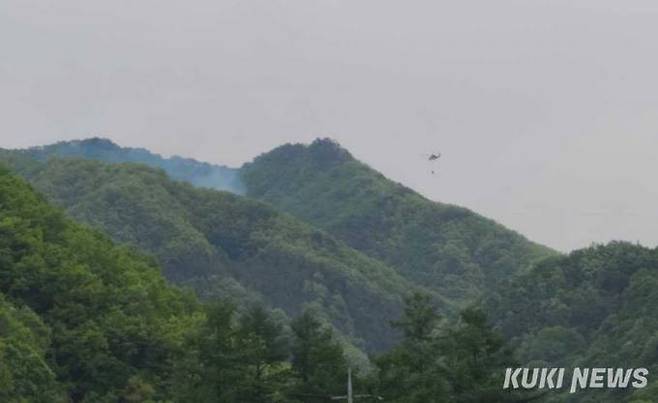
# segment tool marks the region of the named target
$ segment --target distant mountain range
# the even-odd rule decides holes
[[[142,148],[132,148],[120,147],[108,139],[100,138],[90,138],[90,139],[59,142],[54,144],[26,149],[22,151],[31,157],[42,161],[54,156],[61,157],[71,157],[89,159],[112,163],[134,162],[146,165],[164,170],[171,178],[188,182],[196,186],[229,191],[234,193],[241,194],[245,192],[240,179],[239,170],[220,165],[211,164],[177,156],[166,158]]]
[[[382,350],[395,340],[388,322],[399,313],[402,297],[417,288],[432,294],[448,315],[495,289],[499,281],[527,269],[534,260],[554,254],[550,249],[531,243],[521,236],[466,209],[427,200],[410,189],[389,180],[357,160],[332,140],[318,139],[310,145],[286,145],[262,155],[239,170],[178,157],[165,158],[144,149],[123,148],[106,139],[93,138],[0,153],[0,157],[75,218],[107,232],[117,241],[130,243],[157,256],[170,280],[190,285],[201,295],[212,296],[231,293],[243,298],[260,298],[294,316],[305,306],[314,306],[353,342],[367,350]],[[158,171],[125,162],[141,164],[164,171],[167,176]]]
[[[363,163],[353,158],[350,153],[329,139],[319,139],[309,145],[291,144],[282,146],[260,156],[240,169],[247,195],[269,203],[325,230],[359,251],[389,264],[407,279],[435,290],[459,304],[467,304],[495,287],[498,282],[525,270],[538,259],[557,254],[548,248],[531,242],[522,236],[493,221],[462,207],[431,201],[403,185],[393,182]]]
[[[472,301],[503,279],[528,267],[535,260],[556,253],[548,248],[533,243],[516,233],[467,209],[428,200],[412,190],[390,180],[352,157],[350,153],[329,139],[319,139],[309,145],[293,144],[284,145],[262,155],[238,170],[179,157],[163,158],[144,149],[123,148],[106,139],[93,138],[26,149],[20,152],[41,161],[54,157],[72,157],[98,160],[111,163],[135,162],[162,169],[173,179],[185,181],[197,186],[229,191],[267,202],[276,208],[322,229],[356,249],[391,266],[407,279],[437,290],[449,299],[460,304]]]

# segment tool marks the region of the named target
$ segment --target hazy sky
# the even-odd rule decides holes
[[[0,147],[22,147],[96,135],[108,137],[123,145],[145,147],[165,155],[176,154],[236,166],[283,142],[307,142],[316,137],[332,137],[376,169],[436,200],[467,206],[551,247],[567,250],[617,238],[654,246],[658,243],[658,4],[655,0],[500,0],[420,1],[348,0],[181,1],[1,0],[0,15]],[[421,153],[442,151],[436,176]]]

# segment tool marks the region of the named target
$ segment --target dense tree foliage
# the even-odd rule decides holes
[[[129,243],[153,254],[162,265],[167,278],[194,287],[202,297],[224,296],[226,291],[282,309],[291,316],[296,316],[305,308],[311,308],[326,321],[334,324],[355,345],[371,351],[386,349],[395,339],[395,333],[388,325],[388,320],[400,312],[403,296],[417,287],[398,275],[392,268],[353,249],[323,232],[276,210],[263,203],[228,193],[196,188],[188,184],[171,180],[161,171],[133,164],[108,165],[94,161],[67,159],[55,159],[36,165],[20,160],[20,165],[14,152],[3,159],[12,163],[40,190],[74,217],[108,233],[117,241]]]
[[[505,344],[501,335],[491,329],[483,312],[476,308],[468,308],[461,313],[457,322],[443,322],[427,296],[415,294],[408,299],[402,319],[393,323],[405,333],[403,342],[378,359],[380,394],[387,396],[387,400],[403,403],[458,402],[508,402],[521,401],[521,396],[501,390],[504,368],[514,364],[512,352]]]
[[[192,298],[166,285],[152,261],[125,248],[115,247],[105,236],[70,222],[59,210],[51,207],[26,184],[3,170],[0,174],[0,292],[5,296],[2,305],[3,332],[0,342],[0,352],[3,356],[1,381],[5,386],[0,393],[17,393],[7,401],[21,401],[17,395],[29,401],[58,401],[59,392],[64,391],[74,401],[115,401],[129,394],[130,385],[140,383],[155,399],[166,395],[172,360],[183,353],[181,342],[187,330],[200,320],[198,307]]]
[[[498,281],[521,271],[537,258],[552,254],[547,248],[532,243],[515,233],[464,208],[430,201],[411,190],[388,179],[352,157],[348,152],[332,141],[318,139],[310,145],[285,145],[260,156],[240,170],[248,195],[268,202],[279,208],[316,225],[368,255],[386,262],[410,280],[426,285],[459,302],[471,301],[485,290],[493,288]]]
[[[50,330],[36,314],[27,306],[18,307],[6,301],[5,297],[0,295],[0,401],[7,402],[18,402],[29,398],[30,401],[47,403],[64,401],[65,389],[56,379],[56,375],[46,357],[51,338]]]
[[[485,304],[503,334],[517,345],[521,362],[533,366],[560,366],[649,368],[651,372],[658,371],[658,289],[658,251],[627,243],[615,242],[576,251],[567,256],[546,259],[530,271],[510,281],[498,295],[490,297]],[[580,393],[575,396],[558,396],[555,401],[617,402],[628,398],[628,393],[612,392],[604,399],[601,391],[592,394]]]
[[[494,288],[498,281],[522,270],[536,259],[554,253],[546,248],[529,242],[521,236],[464,208],[429,201],[411,190],[389,180],[355,159],[345,150],[330,140],[317,140],[310,145],[285,145],[269,152],[237,170],[176,157],[165,159],[144,149],[122,148],[107,139],[94,139],[66,142],[24,150],[19,153],[42,161],[52,157],[75,157],[112,162],[137,162],[165,170],[169,176],[200,186],[243,193],[271,203],[275,206],[327,231],[350,246],[392,267],[409,280],[422,284],[457,302],[469,302],[486,290]]]
[[[5,170],[0,170],[0,355],[0,396],[7,402],[145,402],[149,401],[210,402],[320,402],[343,393],[348,363],[342,345],[330,326],[311,310],[304,311],[288,326],[286,320],[257,305],[247,307],[238,313],[232,303],[215,301],[204,308],[193,297],[165,284],[152,260],[126,247],[115,246],[106,236],[70,221],[60,210],[52,207],[25,183]],[[458,334],[453,338],[473,341],[466,347],[449,349],[456,368],[465,368],[464,372],[475,371],[470,384],[480,383],[488,376],[479,374],[469,362],[475,350],[488,354],[487,330],[478,329],[476,333],[486,337]],[[408,338],[400,349],[417,349],[412,344],[424,342],[411,329],[420,328],[413,322],[423,321],[421,315],[436,308],[424,308],[416,315],[417,306],[411,303],[404,319],[399,322]],[[394,402],[394,390],[382,390]],[[355,384],[368,385],[355,373]],[[73,181],[68,189],[79,189]],[[464,332],[462,324],[454,332]],[[431,324],[419,326],[429,330]]]
[[[232,305],[216,303],[210,306],[205,313],[192,298],[166,285],[151,260],[123,247],[117,247],[101,234],[72,223],[58,210],[51,207],[22,181],[2,170],[0,177],[0,290],[5,297],[0,298],[0,379],[4,401],[80,401],[99,402],[160,400],[174,396],[179,401],[255,402],[288,401],[282,396],[296,386],[296,361],[287,362],[291,353],[280,322],[260,307],[249,308],[236,320]],[[343,352],[328,327],[319,332],[320,321],[314,318],[313,326],[306,326],[312,336],[295,333],[293,345],[308,345],[300,341],[309,336],[316,365],[326,358],[317,351],[333,350],[334,356],[326,360],[332,366],[336,359],[344,361]],[[300,381],[306,372],[300,371],[299,384],[305,387],[310,383]],[[312,335],[318,332],[326,337],[316,340]]]
[[[259,305],[253,306],[238,318],[233,304],[225,302],[215,302],[207,307],[207,319],[186,342],[188,354],[177,363],[175,397],[180,401],[217,402],[283,402],[290,383],[294,381],[288,360],[289,356],[289,340],[284,331],[284,325]]]
[[[518,395],[500,392],[505,366],[554,367],[645,367],[658,372],[658,250],[620,242],[586,248],[563,257],[463,208],[431,202],[374,172],[330,140],[319,140],[309,146],[286,145],[262,156],[241,169],[249,195],[269,203],[172,181],[162,171],[133,164],[111,164],[71,159],[47,159],[51,155],[78,156],[110,162],[137,161],[165,169],[173,177],[207,187],[194,179],[204,171],[192,160],[188,169],[142,150],[123,149],[104,140],[94,139],[17,152],[0,150],[0,158],[68,214],[128,246],[117,246],[100,233],[72,222],[19,179],[5,171],[0,171],[0,400],[11,402],[305,402],[320,402],[345,393],[346,369],[352,365],[356,390],[394,402],[508,402],[532,400],[547,402],[653,402],[658,386],[654,379],[646,389]],[[192,287],[209,305],[165,283],[157,265],[169,280]],[[375,353],[371,366],[354,345]],[[453,315],[459,305],[471,307]]]
[[[299,380],[294,390],[294,396],[303,402],[326,401],[326,396],[331,396],[333,392],[343,390],[347,368],[347,363],[343,355],[341,345],[334,340],[331,330],[324,327],[310,312],[306,312],[293,322],[291,326],[294,333],[294,343],[292,347],[292,369]]]

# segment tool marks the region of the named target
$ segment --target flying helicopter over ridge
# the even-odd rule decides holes
[[[428,162],[432,163],[436,163],[442,156],[443,155],[439,152],[434,152],[436,153],[422,154],[420,155],[426,158]],[[431,173],[434,174],[436,173],[434,167],[431,169]]]

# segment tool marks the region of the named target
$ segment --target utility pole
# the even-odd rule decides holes
[[[351,371],[351,367],[348,367],[347,388],[347,395],[339,396],[331,396],[330,399],[333,400],[347,400],[347,403],[354,403],[354,399],[368,398],[381,401],[384,400],[383,397],[375,395],[367,394],[361,394],[353,395],[352,380]]]
[[[353,403],[352,388],[351,368],[352,367],[348,367],[348,374],[347,393],[347,402],[349,403]]]

